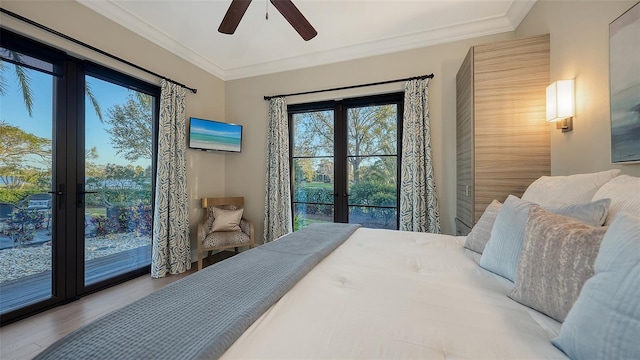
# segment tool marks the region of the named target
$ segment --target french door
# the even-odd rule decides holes
[[[398,201],[403,103],[403,93],[398,93],[334,101],[288,106],[290,128],[291,182],[294,230],[316,222],[331,222],[358,223],[367,227],[398,229]]]
[[[157,87],[92,63],[75,59],[62,52],[2,29],[0,36],[0,77],[2,110],[0,152],[0,314],[2,325],[45,308],[73,300],[80,296],[149,271],[151,252],[154,158],[159,91]]]

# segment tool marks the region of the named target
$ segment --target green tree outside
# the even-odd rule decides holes
[[[152,158],[152,124],[152,97],[148,95],[136,92],[136,95],[130,94],[125,104],[119,105],[114,105],[108,112],[107,124],[112,126],[106,130],[110,135],[110,139],[114,147],[117,151],[116,155],[121,155],[127,160],[133,162],[141,158],[148,159]]]
[[[395,208],[374,208],[378,206],[396,207],[397,165],[397,120],[396,105],[388,105],[347,108],[348,166],[348,186],[350,195],[349,204],[357,206],[350,209],[353,215],[361,215],[383,221],[386,227],[395,217]],[[313,111],[294,115],[294,139],[293,148],[294,156],[299,157],[294,159],[294,200],[301,202],[317,202],[333,204],[334,195],[333,182],[334,124],[333,111]],[[305,224],[315,221],[316,214],[325,213],[328,207],[320,205],[304,204],[304,214],[298,214],[296,224]],[[302,169],[302,164],[313,164],[313,176],[309,176],[308,172]]]

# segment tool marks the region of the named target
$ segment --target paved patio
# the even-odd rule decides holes
[[[31,303],[44,300],[52,296],[52,287],[51,283],[52,271],[47,271],[41,273],[20,278],[16,280],[5,282],[0,285],[0,312],[4,313]],[[113,276],[137,269],[151,263],[151,250],[150,245],[148,245],[86,261],[86,273],[85,280],[87,284],[95,283]]]

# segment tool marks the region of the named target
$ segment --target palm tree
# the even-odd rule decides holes
[[[89,99],[101,123],[104,123],[101,109],[100,105],[97,100],[93,93],[90,85],[88,81],[85,81],[85,93],[86,95]]]
[[[31,80],[25,66],[18,65],[24,63],[21,53],[6,49],[2,49],[1,52],[3,58],[12,60],[13,67],[18,81],[18,85],[22,93],[24,102],[30,117],[33,117],[33,94],[30,83]],[[101,109],[96,97],[94,95],[88,82],[85,81],[85,93],[88,97],[100,121],[103,122],[103,118]],[[5,95],[7,88],[7,81],[4,75],[8,69],[7,64],[0,58],[0,96]]]
[[[30,85],[30,78],[28,72],[26,72],[24,67],[19,65],[22,61],[20,54],[10,50],[5,50],[4,52],[9,55],[8,57],[16,61],[18,63],[14,63],[15,72],[19,86],[22,91],[23,98],[29,114],[29,116],[32,116],[33,106],[33,94]],[[4,74],[7,70],[7,66],[4,61],[0,60],[0,95],[6,95],[7,83]]]

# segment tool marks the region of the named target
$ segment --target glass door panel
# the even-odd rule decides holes
[[[84,286],[99,282],[149,265],[151,261],[152,207],[153,194],[152,187],[153,112],[155,97],[91,76],[86,76],[84,169],[85,179],[84,189],[79,189],[84,215]]]
[[[367,227],[378,228],[397,229],[397,104],[383,105],[347,108],[347,142],[348,148],[347,163],[349,223],[357,223]]]
[[[51,194],[53,167],[52,145],[53,133],[53,93],[55,76],[25,67],[0,60],[0,81],[3,85],[0,91],[0,200],[0,310],[3,314],[53,297],[52,281],[53,215],[52,209],[53,201]],[[3,57],[18,58],[20,63],[36,62],[43,67],[48,63],[1,48]]]
[[[294,209],[294,229],[296,230],[312,223],[321,222],[334,222],[334,209],[333,157],[324,157],[322,158],[298,158],[293,160],[294,174],[294,190],[293,198],[295,206]]]
[[[292,173],[293,191],[294,231],[312,223],[334,221],[334,120],[333,111],[312,111],[292,115]]]

